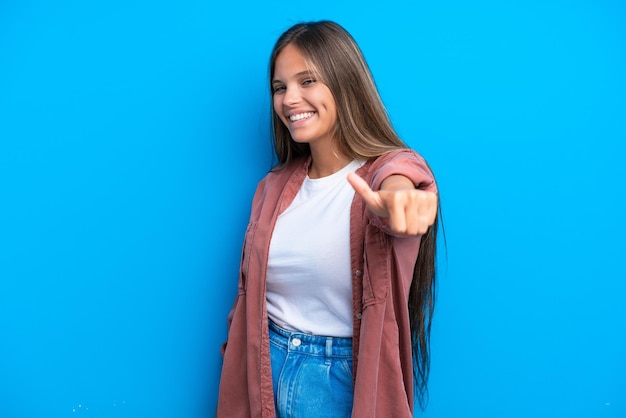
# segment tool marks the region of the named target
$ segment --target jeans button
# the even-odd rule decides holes
[[[294,338],[292,341],[292,345],[295,347],[297,347],[301,345],[301,340],[298,338]]]

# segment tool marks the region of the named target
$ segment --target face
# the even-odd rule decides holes
[[[333,140],[334,129],[337,121],[337,114],[335,100],[329,88],[324,84],[316,79],[316,75],[311,72],[303,56],[295,46],[289,44],[283,48],[276,59],[274,67],[274,77],[272,81],[273,101],[274,110],[288,129],[294,141],[304,143],[308,143],[312,146],[318,146],[322,144],[331,144]]]

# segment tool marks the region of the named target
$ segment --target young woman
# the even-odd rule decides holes
[[[270,58],[270,90],[273,100],[272,122],[275,150],[279,162],[259,184],[252,203],[251,215],[244,242],[237,297],[228,318],[228,339],[222,348],[223,364],[217,412],[219,418],[282,417],[381,417],[400,418],[413,416],[415,387],[421,403],[425,399],[429,365],[429,334],[434,302],[434,263],[437,226],[438,200],[435,180],[425,160],[402,141],[392,127],[368,67],[356,42],[346,30],[330,20],[296,24],[278,38]]]

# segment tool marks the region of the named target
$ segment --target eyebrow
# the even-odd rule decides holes
[[[305,70],[295,74],[296,79],[298,77],[309,75],[314,75],[314,72],[310,70]],[[272,82],[272,84],[279,83],[283,82],[282,81],[278,79],[274,79]]]

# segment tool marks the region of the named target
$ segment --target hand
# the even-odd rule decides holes
[[[347,179],[357,194],[361,196],[370,210],[379,216],[389,218],[389,226],[394,233],[412,236],[424,234],[434,222],[437,212],[437,197],[435,193],[416,189],[413,184],[408,178],[398,175],[391,176],[384,180],[380,191],[374,191],[370,188],[366,181],[354,173],[349,173]]]

